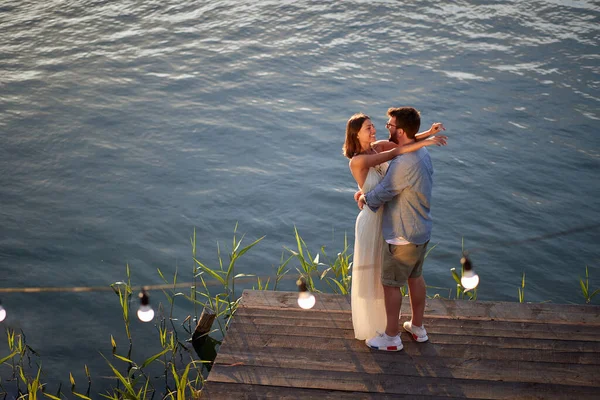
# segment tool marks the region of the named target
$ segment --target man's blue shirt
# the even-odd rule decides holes
[[[433,166],[427,149],[422,148],[418,150],[398,156],[390,162],[386,175],[376,187],[365,195],[368,207],[375,212],[380,206],[385,205],[383,213],[383,234],[385,240],[393,240],[401,237],[414,244],[423,244],[431,238],[432,222],[430,210],[433,182]]]

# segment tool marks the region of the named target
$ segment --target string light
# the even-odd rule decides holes
[[[298,286],[299,294],[297,302],[299,306],[303,309],[311,309],[315,305],[316,301],[314,296],[308,289],[304,277],[300,277],[296,282]]]
[[[114,290],[110,285],[95,287],[34,287],[0,288],[0,293],[54,293],[108,291]],[[553,238],[562,237],[577,233],[593,230],[600,228],[600,223],[596,222],[592,224],[576,227],[567,230],[552,232],[537,236],[511,241],[496,243],[494,245],[501,245],[506,247],[520,245],[524,243],[531,243]],[[479,282],[479,278],[475,273],[466,254],[461,260],[463,267],[463,274],[461,283],[465,289],[469,290],[476,287]],[[195,282],[179,282],[176,284],[166,284],[145,286],[146,289],[168,289],[193,286]],[[313,306],[316,301],[313,296],[306,288],[306,294],[299,294],[299,306],[302,296],[302,304],[306,304],[314,303],[309,308]],[[452,258],[456,255],[450,253],[439,255],[437,252],[429,256],[438,259]],[[219,286],[222,284],[217,280],[207,280],[205,284],[208,286]],[[254,282],[255,277],[238,278],[235,282]],[[6,310],[0,305],[0,322],[6,318]],[[147,303],[145,308],[140,307],[141,313],[147,313],[150,309],[153,319],[154,313]],[[470,249],[471,253],[486,251],[486,247]],[[283,279],[294,278],[285,275]]]
[[[149,297],[144,287],[139,294],[140,302],[140,307],[137,313],[138,318],[143,322],[149,322],[153,320],[154,316],[154,311],[149,303]]]
[[[464,251],[462,259],[461,257],[462,271],[461,284],[466,290],[470,290],[476,288],[479,283],[479,277],[474,271],[472,263],[468,257],[468,253]]]

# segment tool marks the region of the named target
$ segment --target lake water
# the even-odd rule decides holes
[[[238,272],[272,277],[286,247],[295,246],[294,225],[314,253],[324,244],[329,255],[342,250],[345,233],[351,242],[357,209],[352,197],[356,187],[341,151],[346,119],[356,111],[372,115],[380,139],[386,138],[385,113],[389,106],[413,105],[422,112],[422,130],[441,120],[450,139],[446,148],[430,148],[435,170],[433,249],[424,271],[428,285],[453,288],[449,268],[459,267],[462,239],[481,277],[479,300],[517,301],[522,272],[526,274],[525,301],[583,302],[578,281],[589,265],[592,286],[600,287],[600,214],[598,173],[600,165],[600,7],[596,1],[417,2],[373,1],[316,2],[308,1],[78,1],[3,1],[0,6],[0,284],[1,288],[104,286],[125,278],[125,265],[130,265],[133,285],[162,284],[157,268],[171,277],[178,268],[181,281],[190,280],[192,266],[190,237],[196,228],[199,259],[215,267],[218,242],[227,251],[236,223],[247,244],[266,234],[266,238],[238,262]],[[10,315],[2,325],[24,330],[28,342],[41,356],[47,382],[68,384],[69,370],[81,381],[85,363],[95,375],[106,375],[106,365],[99,353],[110,354],[110,334],[123,344],[124,336],[117,297],[111,292],[3,294],[1,300]],[[133,323],[138,342],[158,340],[153,326]],[[177,302],[174,313],[182,320],[193,311],[188,302]],[[101,392],[111,383],[99,377],[92,385]],[[280,289],[295,290],[293,279],[284,280]],[[154,292],[153,302],[165,301],[161,293]],[[252,288],[256,283],[244,282],[238,288]]]

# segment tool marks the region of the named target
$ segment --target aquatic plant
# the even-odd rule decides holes
[[[315,278],[319,278],[319,282],[324,282],[333,293],[346,295],[350,292],[351,282],[351,276],[350,272],[352,265],[347,236],[344,236],[344,249],[337,254],[336,258],[332,261],[329,260],[324,246],[321,247],[318,253],[313,257],[310,252],[307,245],[300,235],[296,227],[294,227],[295,238],[297,247],[295,250],[287,249],[300,264],[296,269],[301,277],[305,279],[309,291],[314,292],[321,292],[320,285],[316,283]],[[327,263],[319,262],[322,254]],[[277,276],[281,279],[281,276]]]
[[[522,275],[521,285],[518,289],[518,299],[520,303],[524,303],[525,297],[525,273],[523,270]]]
[[[584,280],[580,278],[580,285],[582,293],[585,299],[587,304],[591,303],[592,299],[599,293],[600,293],[600,288],[595,290],[594,291],[590,293],[589,284],[589,276],[588,267],[586,264],[585,273],[585,280]]]

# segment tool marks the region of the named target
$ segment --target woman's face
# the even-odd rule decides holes
[[[366,148],[372,143],[376,141],[376,130],[370,119],[366,119],[363,123],[361,128],[358,134],[358,138],[362,148]]]

